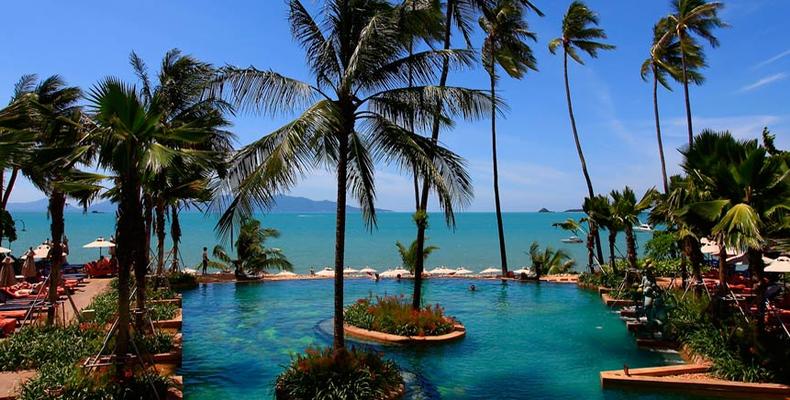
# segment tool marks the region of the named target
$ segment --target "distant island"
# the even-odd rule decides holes
[[[566,212],[570,212],[577,213],[584,212],[584,210],[582,209],[570,209],[563,211]]]
[[[542,213],[551,213],[553,212],[546,208],[542,208],[537,212]]]
[[[313,200],[308,198],[283,195],[279,195],[275,197],[276,205],[267,213],[328,213],[336,211],[336,202],[325,200]],[[24,202],[8,203],[7,209],[11,212],[46,212],[48,205],[48,199],[44,198],[39,200],[28,202]],[[112,213],[116,212],[116,205],[108,201],[104,201],[93,204],[87,210],[91,214]],[[83,209],[79,205],[67,204],[65,212],[83,212]],[[352,213],[358,213],[362,210],[357,207],[347,206],[346,211]],[[388,212],[391,210],[381,209],[377,209],[378,212]],[[257,212],[264,212],[260,208]]]

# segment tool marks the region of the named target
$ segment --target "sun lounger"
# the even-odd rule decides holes
[[[11,311],[0,311],[0,319],[23,319],[27,316],[28,310],[15,310]]]
[[[7,337],[14,333],[16,329],[18,323],[16,319],[6,318],[4,319],[0,319],[0,331],[3,337]]]

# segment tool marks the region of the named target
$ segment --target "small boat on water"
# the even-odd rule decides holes
[[[583,243],[584,241],[578,237],[576,236],[570,236],[570,237],[563,239],[561,239],[561,242],[565,243],[574,244]]]
[[[633,227],[634,231],[641,232],[651,232],[654,230],[653,229],[649,224],[643,223],[642,224],[636,225]]]

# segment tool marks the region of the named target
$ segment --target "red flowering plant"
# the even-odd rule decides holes
[[[438,305],[429,305],[417,310],[413,309],[409,301],[402,296],[384,296],[386,297],[366,298],[360,299],[345,309],[344,317],[347,324],[364,329],[404,336],[436,336],[446,334],[452,331],[454,326],[453,320],[444,315],[444,310]]]

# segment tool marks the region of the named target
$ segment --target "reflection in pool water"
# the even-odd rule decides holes
[[[621,368],[625,363],[632,367],[655,366],[678,361],[677,356],[639,350],[616,314],[603,305],[595,292],[580,290],[574,285],[519,283],[502,284],[498,281],[475,281],[477,292],[468,291],[469,280],[430,280],[425,285],[425,303],[441,303],[448,313],[460,319],[467,326],[467,336],[460,341],[433,347],[377,347],[399,363],[405,373],[410,399],[515,399],[538,398],[567,399],[665,399],[668,395],[600,390],[598,371]],[[184,377],[186,399],[251,399],[272,398],[274,378],[290,360],[290,355],[309,346],[331,345],[332,280],[268,282],[257,284],[221,284],[205,285],[184,294],[184,358],[181,373]],[[346,284],[346,302],[372,295],[411,294],[411,282],[348,280]]]

